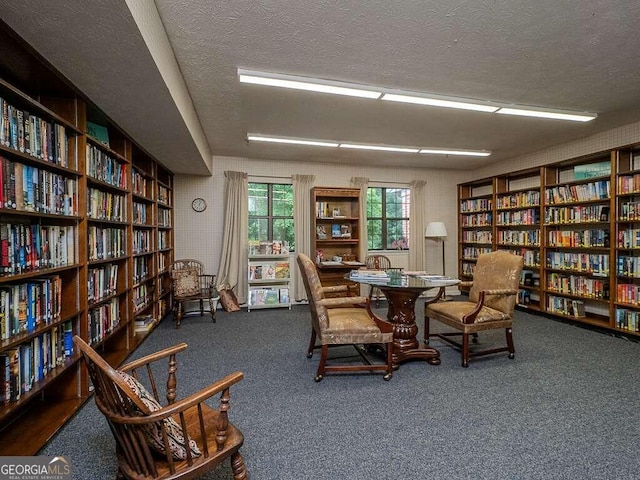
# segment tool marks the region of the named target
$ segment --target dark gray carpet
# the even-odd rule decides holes
[[[388,383],[378,375],[327,376],[320,384],[313,381],[318,358],[307,359],[305,353],[310,331],[308,307],[299,305],[291,310],[263,310],[231,313],[219,312],[216,325],[207,317],[187,317],[178,332],[167,318],[135,353],[135,358],[181,341],[189,343],[189,350],[179,358],[179,398],[184,396],[237,369],[245,373],[245,379],[231,391],[230,419],[246,434],[242,451],[252,480],[267,479],[547,479],[640,479],[640,415],[639,411],[640,343],[517,311],[514,329],[516,360],[509,360],[504,353],[473,360],[467,369],[460,367],[460,353],[433,340],[442,354],[442,365],[432,366],[423,361],[404,363]],[[112,478],[115,471],[114,441],[92,399],[40,453],[44,455],[66,455],[72,462],[75,478]],[[228,465],[203,478],[212,479],[233,478]],[[503,340],[503,333],[491,332],[480,336],[481,344]]]

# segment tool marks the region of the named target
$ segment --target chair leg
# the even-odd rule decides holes
[[[320,382],[324,378],[326,362],[328,355],[328,345],[323,344],[321,348],[321,356],[316,375],[315,380],[316,382]]]
[[[472,333],[472,342],[475,344],[479,343],[478,342],[478,334],[476,333]]]
[[[462,367],[468,367],[469,357],[469,334],[467,333],[462,333],[463,340],[462,345]]]
[[[204,314],[204,304],[203,299],[201,299],[199,300],[200,308],[200,315],[203,316]]]
[[[387,364],[386,362],[387,368],[386,373],[383,377],[383,378],[386,382],[392,378],[393,370],[392,363],[393,343],[391,342],[386,345],[387,357]]]
[[[513,359],[515,356],[515,352],[512,334],[512,328],[507,328],[506,331],[506,339],[509,353],[508,358]]]
[[[231,456],[231,466],[234,480],[247,480],[248,478],[244,461],[243,456],[238,452],[237,452]]]
[[[307,354],[307,358],[311,358],[312,357],[315,346],[316,338],[316,334],[315,329],[312,328],[311,336],[308,348]]]
[[[175,315],[176,329],[180,329],[181,322],[183,315],[183,308],[182,301],[176,301],[176,311]]]
[[[425,313],[424,320],[424,342],[427,346],[429,344],[430,330],[430,320]]]
[[[209,303],[210,313],[211,314],[213,323],[216,323],[216,317],[217,301],[215,300],[209,299]]]

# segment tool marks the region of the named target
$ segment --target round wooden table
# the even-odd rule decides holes
[[[388,311],[387,318],[389,322],[393,324],[393,347],[392,360],[394,368],[398,368],[399,364],[408,360],[426,360],[429,364],[440,365],[440,356],[439,351],[432,347],[425,345],[417,339],[418,330],[415,313],[415,304],[421,293],[428,290],[445,286],[453,286],[458,284],[461,280],[433,276],[433,279],[418,276],[400,275],[392,275],[392,279],[384,282],[372,278],[350,276],[349,280],[379,288],[384,294],[388,302]]]

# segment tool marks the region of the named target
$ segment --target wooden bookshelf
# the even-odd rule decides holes
[[[512,172],[459,185],[459,274],[464,279],[471,279],[473,260],[470,253],[480,246],[471,240],[477,231],[483,231],[492,238],[482,248],[507,250],[525,257],[519,302],[520,307],[612,331],[640,336],[640,146],[626,146],[620,148],[523,171]],[[492,220],[485,225],[471,225],[479,212]]]
[[[70,341],[73,334],[81,335],[115,367],[124,361],[149,332],[136,333],[134,319],[137,314],[151,314],[157,323],[171,309],[171,287],[166,269],[173,259],[173,176],[23,42],[5,24],[0,32],[3,55],[0,59],[0,158],[2,182],[0,197],[0,323],[3,332],[0,339],[1,393],[5,393],[6,364],[21,376],[9,379],[9,401],[0,395],[0,455],[34,455],[85,402],[91,393],[86,367]],[[134,254],[133,239],[135,232],[148,232],[145,250]],[[134,204],[141,206],[142,218],[134,217]],[[144,179],[144,189],[134,188],[134,180]],[[147,301],[137,303],[141,286]]]

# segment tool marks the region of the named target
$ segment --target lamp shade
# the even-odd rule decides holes
[[[447,232],[445,224],[442,222],[430,222],[427,226],[425,234],[425,238],[447,238]]]

